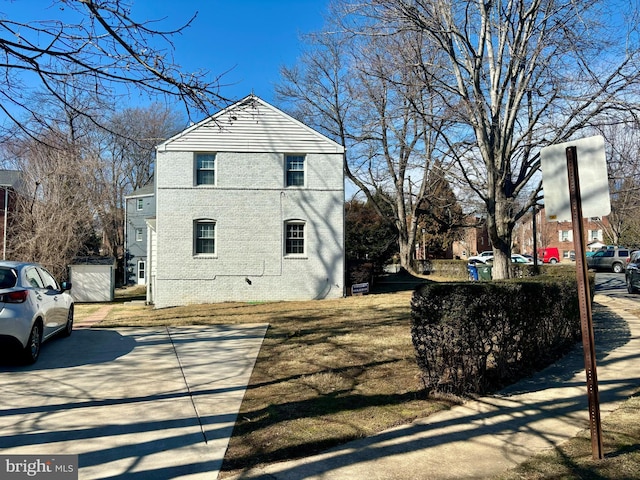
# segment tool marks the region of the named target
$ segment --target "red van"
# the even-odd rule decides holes
[[[559,250],[555,247],[549,247],[543,248],[538,250],[538,258],[544,263],[556,264],[560,261]]]

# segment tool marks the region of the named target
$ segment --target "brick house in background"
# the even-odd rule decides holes
[[[538,248],[553,247],[558,248],[562,260],[570,260],[575,251],[573,240],[573,228],[571,222],[565,222],[547,221],[543,208],[537,211],[536,218],[537,244]],[[487,230],[485,224],[481,222],[480,218],[474,218],[469,221],[474,225],[463,229],[463,239],[454,242],[453,247],[454,258],[466,259],[483,251],[492,249]],[[513,253],[529,254],[533,255],[533,215],[529,213],[523,217],[516,225],[513,232]],[[607,225],[608,219],[604,218],[584,219],[584,224],[587,250],[595,251],[604,245],[605,240],[604,236],[603,225]]]
[[[336,298],[344,295],[344,206],[343,147],[255,96],[251,95],[209,118],[194,125],[156,147],[155,184],[156,218],[147,220],[149,235],[147,300],[158,308],[185,304],[230,301],[261,301]]]
[[[462,229],[462,238],[453,242],[452,246],[453,258],[467,259],[469,257],[481,253],[482,251],[491,250],[492,248],[485,222],[479,217],[472,216],[467,218],[467,224],[471,226]]]
[[[20,191],[22,184],[22,179],[21,172],[13,170],[0,170],[0,226],[2,233],[0,237],[2,244],[2,259],[6,259],[6,247],[8,230],[11,223],[11,213],[15,210],[16,194]]]
[[[546,219],[544,208],[537,210],[536,219],[537,242],[538,248],[553,247],[558,248],[562,260],[569,260],[575,252],[572,222],[564,222],[550,221]],[[513,240],[514,244],[514,251],[521,253],[533,254],[533,215],[530,213],[522,218],[514,230]],[[587,250],[594,251],[605,245],[603,226],[609,221],[605,218],[584,218],[585,243]]]

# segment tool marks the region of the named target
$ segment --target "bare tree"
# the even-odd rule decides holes
[[[124,230],[124,196],[152,180],[155,145],[182,128],[182,120],[176,112],[157,105],[126,110],[106,117],[106,131],[90,121],[88,117],[77,113],[80,109],[89,112],[96,109],[92,104],[92,99],[83,98],[67,86],[64,92],[66,102],[60,103],[45,95],[38,104],[39,111],[45,112],[51,120],[46,125],[37,124],[40,129],[38,136],[17,135],[2,145],[4,157],[13,160],[7,164],[20,171],[27,190],[21,193],[18,212],[13,217],[9,252],[16,258],[24,258],[47,263],[52,269],[61,270],[74,256],[92,253],[112,256],[118,259],[123,258]],[[53,252],[42,250],[40,245],[55,245]],[[73,236],[60,235],[63,230]]]
[[[119,173],[125,194],[149,184],[153,178],[156,146],[185,128],[184,118],[175,110],[156,103],[145,107],[135,107],[117,111],[109,120],[107,145],[111,161],[116,162],[120,165]]]
[[[611,197],[611,212],[608,216],[606,222],[601,219],[597,222],[608,241],[614,244],[627,244],[634,247],[639,246],[638,234],[640,230],[640,221],[637,217],[637,212],[640,207],[640,159],[638,155],[640,148],[639,126],[637,122],[623,123],[598,128],[597,132],[605,137],[609,150],[607,157],[608,161],[608,167],[609,185]]]
[[[125,197],[136,189],[152,183],[155,157],[155,146],[184,128],[183,120],[177,112],[157,104],[147,107],[129,108],[114,114],[108,121],[106,130],[97,129],[92,145],[87,146],[87,153],[93,156],[95,168],[95,186],[93,201],[103,235],[104,246],[106,253],[120,259],[124,252],[124,207]]]
[[[382,34],[404,36],[411,32],[422,39],[421,57],[416,66],[423,70],[423,87],[438,94],[449,107],[445,112],[455,125],[442,131],[466,183],[483,202],[495,257],[493,273],[495,278],[508,278],[513,226],[539,198],[541,189],[537,179],[540,147],[569,139],[581,130],[609,120],[614,115],[628,115],[638,112],[636,98],[639,74],[636,20],[629,3],[621,1],[576,2],[571,0],[373,0],[366,2],[343,0],[343,24],[353,33],[378,37]],[[438,62],[432,62],[434,47],[439,53]]]
[[[91,245],[96,246],[91,201],[87,196],[91,191],[90,187],[93,182],[93,168],[87,164],[64,132],[52,133],[44,141],[28,139],[4,143],[4,148],[13,154],[15,164],[22,172],[23,191],[17,193],[16,212],[12,212],[7,241],[7,258],[38,262],[48,267],[57,278],[66,278],[66,267],[77,254],[89,253]]]
[[[133,90],[154,96],[159,95],[182,100],[188,109],[208,113],[229,103],[219,92],[220,77],[212,77],[207,71],[183,72],[173,57],[172,37],[188,28],[195,19],[195,15],[183,25],[171,30],[157,30],[158,20],[140,20],[135,17],[128,2],[121,0],[51,0],[52,7],[46,12],[59,12],[66,20],[56,19],[28,22],[20,22],[4,17],[0,19],[0,53],[2,57],[0,81],[0,109],[11,122],[30,135],[37,136],[37,131],[31,131],[24,117],[42,119],[43,113],[34,108],[31,99],[33,91],[42,91],[64,103],[68,100],[59,94],[69,82],[84,96],[90,95],[111,98],[124,90]],[[87,112],[78,109],[77,114],[89,116],[95,123],[101,123],[101,115],[92,116]],[[74,103],[67,103],[68,107],[75,108]],[[34,85],[32,90],[26,85]]]
[[[439,128],[447,121],[440,117],[434,117],[432,112],[441,108],[437,97],[416,80],[416,75],[422,72],[409,67],[416,64],[416,35],[367,37],[342,36],[334,30],[307,37],[310,47],[294,68],[282,68],[283,82],[277,89],[280,98],[293,105],[295,115],[342,143],[347,149],[344,168],[347,176],[360,190],[381,217],[390,209],[393,213],[394,226],[398,233],[398,243],[401,265],[411,271],[420,208],[428,208],[432,186],[436,183],[430,179],[437,164],[436,177],[444,167],[439,149],[447,146],[441,143]]]

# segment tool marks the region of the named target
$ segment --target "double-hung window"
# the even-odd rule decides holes
[[[135,231],[136,241],[138,242],[142,242],[143,240],[143,229],[141,228],[136,228]]]
[[[195,223],[195,255],[211,255],[215,254],[215,222],[211,220],[197,220]]]
[[[136,199],[136,210],[139,211],[143,210],[144,208],[144,200],[143,198],[140,198]]]
[[[211,153],[196,153],[195,157],[196,165],[196,185],[215,185],[215,154]]]
[[[292,186],[296,187],[305,185],[305,157],[302,155],[286,155],[286,186]]]
[[[285,255],[301,255],[305,253],[305,224],[302,222],[287,222],[285,230],[286,239],[285,244]]]
[[[602,237],[602,231],[600,230],[589,230],[589,241],[597,241],[601,239]]]

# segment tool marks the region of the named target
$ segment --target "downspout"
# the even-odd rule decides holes
[[[127,216],[128,211],[127,207],[128,205],[128,201],[125,197],[124,206],[124,225],[123,258],[123,287],[127,287],[128,283],[128,254],[127,256],[128,248],[127,225],[128,214]]]
[[[8,187],[5,185],[3,185],[4,191],[4,216],[3,239],[3,260],[6,260],[6,253],[7,233],[7,227],[8,205]]]
[[[343,146],[343,156],[342,179],[343,198],[342,205],[343,214],[342,217],[343,224],[342,239],[342,251],[343,273],[343,298],[346,298],[348,294],[348,288],[347,284],[348,276],[347,266],[346,251],[346,216],[345,212],[346,198],[345,177],[344,170],[344,165],[346,165],[347,160],[347,156],[346,147]]]

